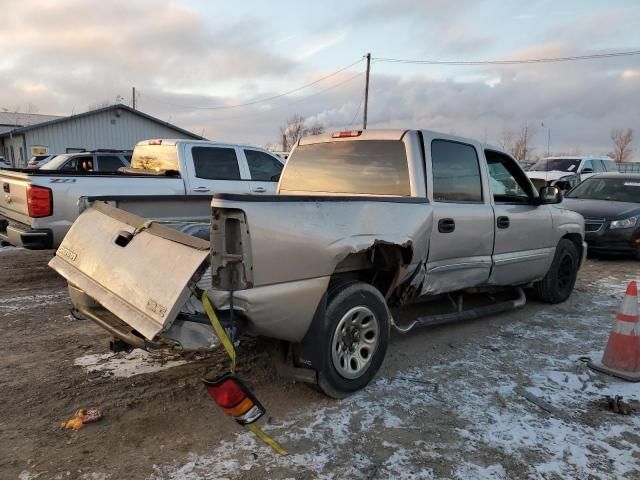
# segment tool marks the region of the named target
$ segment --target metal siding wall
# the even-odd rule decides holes
[[[132,149],[138,141],[155,138],[190,138],[177,131],[124,110],[120,110],[120,117],[116,117],[116,111],[110,111],[56,124],[41,127],[26,132],[27,150],[26,154],[29,158],[31,146],[47,146],[50,153],[65,153],[67,148],[84,148],[88,150],[101,148]],[[110,124],[112,119],[116,121],[115,125]]]
[[[21,164],[20,159],[20,148],[23,148],[23,139],[22,135],[16,135],[11,138],[6,138],[5,143],[7,154],[8,155],[4,158],[10,162],[11,162],[11,146],[13,146],[14,150],[15,166],[19,167],[25,165],[25,160],[24,158]],[[27,152],[24,152],[25,157],[27,162],[29,158]]]

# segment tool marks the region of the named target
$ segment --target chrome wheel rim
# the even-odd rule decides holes
[[[366,370],[371,362],[379,342],[379,326],[377,317],[370,309],[364,306],[358,306],[347,311],[339,321],[333,334],[332,341],[332,361],[335,369],[343,378],[352,379],[360,377]]]

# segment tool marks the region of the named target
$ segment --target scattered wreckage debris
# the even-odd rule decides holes
[[[518,387],[513,391],[528,401],[532,403],[548,413],[562,419],[567,419],[568,415],[550,403],[526,390],[524,387]]]
[[[623,415],[629,415],[636,412],[640,409],[640,401],[634,400],[624,401],[623,396],[617,395],[614,396],[606,395],[598,402],[601,408],[606,409],[618,414]]]
[[[78,430],[82,428],[86,425],[92,423],[99,422],[102,418],[102,413],[99,409],[94,407],[95,408],[84,409],[80,409],[75,412],[73,417],[66,421],[61,422],[61,428]]]

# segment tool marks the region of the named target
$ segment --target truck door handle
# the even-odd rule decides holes
[[[195,192],[209,192],[210,190],[209,188],[205,187],[198,187],[191,189]]]
[[[443,218],[445,219],[440,219],[438,222],[438,231],[441,233],[450,233],[454,231],[455,229],[455,223],[454,219],[450,218]]]
[[[266,192],[266,189],[263,187],[258,187],[254,189],[253,188],[252,192],[257,193],[262,193]]]
[[[505,216],[501,216],[497,217],[497,227],[500,229],[505,229],[509,227],[510,225],[510,221],[509,217]]]

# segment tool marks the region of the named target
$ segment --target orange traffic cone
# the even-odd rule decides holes
[[[603,357],[601,362],[589,362],[589,367],[601,372],[634,382],[640,381],[640,322],[638,313],[637,282],[631,281],[628,286],[621,306],[616,316],[615,322],[607,343]]]

